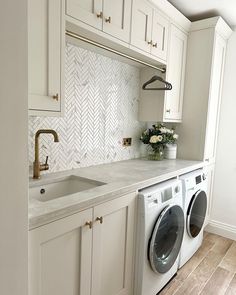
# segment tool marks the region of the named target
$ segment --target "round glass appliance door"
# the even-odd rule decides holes
[[[154,272],[159,273],[165,273],[170,270],[173,265],[178,257],[182,242],[184,230],[184,213],[181,207],[177,205],[170,205],[165,208],[161,213],[155,225],[149,245],[149,258],[151,266]]]
[[[205,192],[206,191],[198,190],[193,196],[190,202],[187,212],[187,231],[190,237],[194,238],[198,236],[198,235],[201,231],[205,220],[207,208],[207,196]]]

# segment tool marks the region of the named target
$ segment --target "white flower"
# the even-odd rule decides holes
[[[164,138],[160,135],[156,136],[158,135],[153,135],[150,139],[150,143],[153,143],[154,144],[162,141],[163,139]]]
[[[158,140],[158,136],[154,135],[152,137],[151,135],[150,142],[151,143],[156,143],[160,140]]]
[[[178,134],[174,134],[173,137],[173,138],[177,140],[179,136]]]
[[[167,130],[169,130],[165,127],[161,127],[160,130],[161,133],[167,133]]]
[[[172,130],[171,129],[167,129],[166,127],[166,133],[172,133]]]

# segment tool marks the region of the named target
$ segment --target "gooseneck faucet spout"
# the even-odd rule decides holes
[[[39,158],[39,138],[40,134],[52,134],[54,137],[54,142],[59,142],[59,138],[58,135],[55,130],[47,129],[40,129],[42,130],[38,130],[35,135],[35,160],[33,164],[33,178],[35,179],[39,179],[40,177],[40,171],[44,171],[49,169],[49,166],[47,162],[48,161],[48,157],[46,158],[46,162],[43,164],[40,163]]]

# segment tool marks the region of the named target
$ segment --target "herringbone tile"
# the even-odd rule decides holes
[[[139,69],[134,67],[81,48],[68,44],[66,45],[66,63],[65,67],[66,73],[65,96],[65,117],[61,118],[40,117],[29,117],[29,161],[31,165],[34,158],[34,135],[37,130],[43,128],[50,128],[55,129],[58,133],[61,141],[57,144],[54,143],[50,135],[42,136],[40,142],[41,162],[49,155],[50,171],[57,171],[134,158],[139,157],[143,150],[139,140],[140,133],[146,126],[138,121],[138,110],[140,79]],[[133,143],[131,147],[125,149],[122,145],[122,137],[133,137]]]

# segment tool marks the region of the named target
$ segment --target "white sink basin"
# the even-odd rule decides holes
[[[32,185],[29,189],[29,197],[32,198],[36,199],[42,202],[45,202],[62,197],[63,197],[79,192],[83,191],[100,186],[106,184],[104,183],[89,179],[75,176],[72,175],[58,180],[52,181],[43,185],[39,185],[33,184]]]

